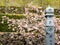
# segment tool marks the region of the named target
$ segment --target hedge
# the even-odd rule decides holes
[[[0,18],[3,16],[9,17],[11,20],[11,18],[18,19],[27,18],[22,14],[0,14]]]

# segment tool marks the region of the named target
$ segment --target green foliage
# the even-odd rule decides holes
[[[55,15],[56,18],[60,18],[60,15]]]
[[[18,19],[27,18],[21,14],[17,15],[10,15],[12,14],[9,15],[5,14],[7,15],[3,14],[0,14],[0,30],[2,32],[12,32],[13,31],[12,28],[8,29],[9,25],[8,27],[9,23],[7,23],[7,19],[4,19],[4,23],[1,23],[2,21],[2,16],[10,17],[8,18],[10,19],[14,18],[12,19]]]
[[[20,19],[25,18],[27,17],[23,16],[23,14],[0,14],[0,19],[2,16],[6,16],[10,18],[10,19],[14,18],[12,19]]]
[[[34,4],[36,5],[36,4],[43,7],[44,8],[45,8],[49,5],[55,8],[60,8],[60,0],[34,0]]]
[[[55,8],[60,8],[60,0],[7,0],[9,1],[5,0],[1,0],[3,1],[0,0],[0,7],[1,6],[18,6],[16,7],[24,6],[28,3],[33,2],[33,4],[44,7],[44,8],[48,6],[49,5],[50,5]],[[6,4],[7,4],[8,5],[6,5]]]
[[[2,18],[0,18],[0,31],[3,32],[11,32],[13,30],[8,30],[8,25],[6,19],[3,24],[1,22]]]
[[[6,21],[2,24],[0,22],[0,31],[3,32],[11,32],[13,30],[8,30],[8,25]]]

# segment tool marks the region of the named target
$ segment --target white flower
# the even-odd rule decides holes
[[[12,30],[15,31],[14,27]]]
[[[10,22],[11,20],[12,19],[7,20]]]
[[[4,22],[5,21],[0,22],[3,24]]]
[[[9,23],[9,21],[6,22]]]
[[[33,25],[33,29],[38,29],[38,27],[34,26]]]
[[[6,18],[6,16],[2,16],[2,18]]]
[[[20,27],[20,25],[17,26]]]
[[[29,26],[26,24],[23,26],[26,28]]]
[[[8,24],[8,26],[11,26],[13,24]]]
[[[14,38],[14,36],[11,36],[11,38]]]
[[[60,41],[58,41],[57,44],[60,44]]]

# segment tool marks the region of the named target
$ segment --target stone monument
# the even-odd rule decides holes
[[[46,19],[46,24],[45,22],[46,28],[46,45],[55,45],[54,42],[55,42],[54,39],[55,41],[54,36],[54,23],[53,19],[54,13],[54,8],[53,8],[49,6],[48,6],[45,11],[46,17],[45,15]]]

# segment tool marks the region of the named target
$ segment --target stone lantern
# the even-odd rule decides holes
[[[50,7],[51,6],[48,6],[45,11],[46,16],[45,14],[46,20],[46,24],[45,22],[46,28],[46,45],[56,45],[53,43],[55,43],[54,39],[55,41],[54,36],[54,23],[53,19],[54,13],[54,8]]]

